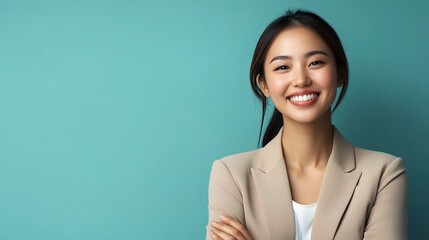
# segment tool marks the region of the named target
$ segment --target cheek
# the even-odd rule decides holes
[[[322,88],[334,90],[336,91],[337,85],[338,80],[336,72],[333,70],[327,70],[327,71],[316,73],[318,74],[317,79],[319,79],[319,81],[318,83]]]
[[[281,76],[267,76],[267,80],[266,80],[269,91],[271,95],[279,95],[279,94],[283,95],[285,92],[288,86],[288,82],[287,79],[281,78]]]

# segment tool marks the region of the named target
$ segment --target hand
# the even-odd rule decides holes
[[[230,217],[220,216],[221,221],[218,222],[214,221],[210,222],[211,227],[212,225],[212,229],[210,232],[210,234],[213,240],[252,240],[252,238],[248,232],[245,226],[238,221]]]

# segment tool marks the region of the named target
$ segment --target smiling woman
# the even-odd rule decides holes
[[[352,146],[332,124],[331,115],[343,98],[348,86],[348,64],[340,39],[330,25],[314,13],[303,11],[289,12],[269,25],[260,38],[256,47],[250,70],[250,78],[254,93],[261,100],[263,109],[260,137],[262,132],[268,97],[274,103],[275,109],[262,140],[262,148],[254,151],[228,156],[213,163],[209,187],[209,223],[206,239],[294,239],[298,240],[321,239],[407,239],[406,177],[401,158],[385,153],[372,151]],[[341,88],[340,94],[335,104],[337,88]]]

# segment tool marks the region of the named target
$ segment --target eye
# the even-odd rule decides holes
[[[314,66],[323,65],[325,62],[317,60],[312,62],[309,64],[309,67]]]
[[[282,65],[274,69],[274,71],[285,70],[291,69],[288,67],[290,66],[284,65]]]

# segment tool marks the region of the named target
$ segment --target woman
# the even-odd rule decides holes
[[[274,102],[275,110],[263,136],[262,148],[217,160],[213,163],[209,187],[209,224],[207,228],[207,239],[255,239],[259,240],[294,239],[305,240],[352,239],[406,239],[407,212],[406,205],[406,174],[400,158],[384,153],[362,149],[349,144],[331,122],[331,106],[335,103],[337,88],[341,88],[334,110],[344,97],[348,84],[348,63],[341,43],[336,33],[328,23],[314,13],[303,11],[288,12],[269,25],[260,38],[255,50],[250,71],[251,84],[256,95],[261,100],[263,108],[262,121],[263,124],[268,97]]]

